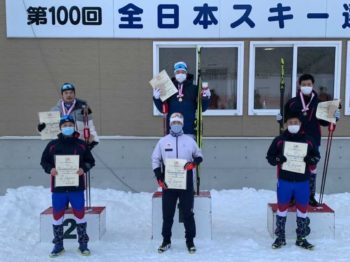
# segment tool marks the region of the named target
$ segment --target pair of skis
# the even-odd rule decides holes
[[[90,136],[91,136],[90,132],[89,123],[89,119],[88,115],[89,113],[88,106],[86,105],[84,106],[83,107],[83,118],[84,128],[83,130],[84,140],[86,144],[86,146],[89,146]],[[90,210],[91,208],[91,179],[90,172],[89,170],[86,174],[85,178],[86,192],[86,197],[85,202],[86,200],[86,206],[87,210]]]

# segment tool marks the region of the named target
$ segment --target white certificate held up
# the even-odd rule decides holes
[[[283,163],[282,168],[282,170],[285,170],[293,172],[298,173],[304,174],[305,172],[306,164],[304,160],[304,158],[307,154],[308,143],[304,143],[292,142],[285,141],[284,146],[284,150],[283,155],[287,158],[287,162]]]
[[[40,132],[42,141],[43,140],[50,139],[55,139],[60,132],[59,126],[60,118],[60,112],[56,111],[51,111],[49,112],[39,112],[39,122],[41,123],[45,123],[46,127]]]
[[[163,102],[164,101],[170,97],[178,92],[177,88],[176,88],[165,70],[163,70],[149,82],[152,87],[155,88],[159,88],[160,90],[160,98]]]
[[[335,111],[339,108],[340,100],[334,100],[332,101],[320,102],[318,105],[316,113],[316,117],[319,119],[327,121],[334,124],[336,123],[336,119],[334,116]]]
[[[165,182],[167,185],[169,189],[181,189],[185,190],[186,188],[187,172],[184,168],[184,166],[187,162],[186,160],[180,159],[166,159],[165,164]]]
[[[55,166],[58,174],[56,175],[55,180],[55,187],[78,186],[79,186],[79,176],[77,172],[78,172],[79,168],[79,155],[56,155],[55,158]]]

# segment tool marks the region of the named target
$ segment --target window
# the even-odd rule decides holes
[[[285,84],[284,103],[292,97],[296,96],[297,88],[297,81],[299,76],[304,73],[311,73],[315,78],[315,89],[318,94],[320,99],[325,101],[335,98],[339,98],[340,88],[340,64],[341,42],[251,42],[250,48],[251,54],[250,58],[249,87],[249,115],[274,115],[279,112],[280,104],[280,83],[282,67],[281,62],[282,57],[284,61],[284,74]]]
[[[198,69],[198,54],[197,49],[201,47],[201,65],[202,81],[207,82],[212,93],[209,108],[203,115],[242,115],[242,104],[243,96],[242,92],[243,86],[243,43],[239,42],[154,42],[154,66],[153,71],[154,75],[165,69],[171,78],[173,75],[173,64],[178,61],[186,61],[189,73],[194,75],[194,83],[197,83]],[[159,116],[159,113],[154,107],[154,114]]]
[[[347,57],[347,61],[346,65],[347,70],[346,77],[346,85],[345,98],[346,100],[344,104],[345,104],[345,115],[350,115],[350,42],[348,42],[347,47],[347,53],[348,51]]]

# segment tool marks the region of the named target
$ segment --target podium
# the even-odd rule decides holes
[[[201,239],[212,240],[212,216],[211,199],[211,195],[209,191],[201,191],[199,196],[195,195],[194,202],[194,215],[196,226],[196,239]],[[162,218],[162,192],[154,192],[152,199],[152,239],[158,240],[162,240],[162,235],[161,235],[163,219]],[[174,222],[172,228],[172,239],[184,239],[185,235],[185,231],[183,223],[179,223],[179,212],[176,206],[176,211],[174,217]]]
[[[91,241],[95,241],[100,240],[106,231],[106,207],[91,207],[90,209],[86,209],[85,213],[85,217],[87,224],[87,233]],[[53,238],[53,234],[52,223],[53,219],[52,212],[52,207],[49,207],[40,214],[40,242],[51,242]],[[64,241],[70,241],[77,242],[76,224],[73,213],[72,208],[68,208],[65,212],[63,224],[64,226]]]
[[[314,239],[324,238],[331,239],[335,239],[335,213],[327,204],[322,204],[321,206],[317,207],[308,206],[308,213],[307,215],[310,219],[310,224],[311,232],[308,237]],[[292,205],[288,210],[286,226],[285,231],[287,239],[296,239],[296,231],[295,231],[297,227],[296,222],[296,207]],[[277,205],[276,203],[269,203],[267,206],[267,227],[270,234],[272,238],[275,238],[276,219]]]

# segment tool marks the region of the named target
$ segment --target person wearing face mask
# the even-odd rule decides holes
[[[183,213],[185,231],[185,235],[187,248],[190,253],[194,253],[196,250],[193,240],[196,234],[196,230],[193,210],[194,202],[194,196],[193,191],[194,187],[192,170],[203,161],[203,156],[194,139],[189,136],[184,134],[183,130],[184,122],[184,118],[181,113],[175,113],[171,114],[169,122],[170,128],[170,133],[159,140],[152,154],[152,167],[159,186],[163,189],[162,202],[163,221],[162,230],[163,241],[158,250],[160,254],[170,248],[171,242],[171,229],[173,224],[173,220],[176,208],[176,203],[178,199]],[[187,170],[186,177],[186,189],[169,189],[165,182],[165,176],[164,172],[166,159],[182,159],[187,161],[183,169]]]
[[[169,118],[172,113],[176,112],[180,112],[184,116],[185,122],[183,128],[184,133],[191,135],[195,138],[195,117],[197,106],[198,91],[198,87],[193,84],[193,75],[187,73],[188,68],[185,62],[180,61],[174,64],[174,72],[175,76],[171,79],[178,90],[178,92],[166,100],[162,102],[160,98],[160,90],[156,88],[153,91],[153,100],[155,105],[159,111],[163,113],[167,113],[166,123],[169,123]],[[209,105],[210,95],[210,91],[208,87],[202,90],[202,112],[206,111]],[[168,134],[170,130],[168,125],[165,130]],[[167,108],[167,112],[163,112],[163,107]]]
[[[272,245],[272,248],[276,249],[286,245],[285,230],[286,219],[290,200],[294,197],[297,210],[297,227],[296,231],[297,235],[296,245],[306,249],[312,249],[313,245],[308,242],[306,238],[310,233],[310,220],[307,216],[307,212],[309,197],[310,185],[309,187],[311,173],[320,159],[320,154],[318,149],[318,145],[314,142],[313,138],[307,135],[301,128],[302,123],[301,120],[302,118],[298,112],[288,112],[285,117],[287,128],[280,136],[278,136],[274,139],[269,148],[266,156],[268,163],[273,166],[277,166],[278,181],[277,186],[277,200],[278,208],[276,216],[276,228],[275,233],[277,237],[275,241]],[[288,160],[284,154],[284,145],[286,141],[292,142],[303,143],[307,144],[307,153],[304,159],[306,165],[304,173],[298,173],[282,169],[282,164]]]
[[[64,252],[63,241],[63,223],[64,215],[67,203],[71,204],[77,225],[78,240],[80,253],[85,256],[90,255],[90,251],[87,246],[89,238],[86,232],[87,224],[85,218],[85,209],[84,192],[85,188],[84,177],[86,173],[95,165],[95,161],[88,146],[83,141],[78,138],[79,134],[75,130],[75,121],[73,117],[69,115],[61,117],[60,122],[60,127],[61,133],[59,134],[57,139],[50,141],[43,152],[40,163],[46,173],[50,174],[51,180],[52,203],[53,213],[53,230],[54,240],[53,238],[54,247],[49,257],[54,257],[58,256]],[[57,173],[55,166],[55,155],[79,155],[79,170],[77,170],[77,176],[79,176],[79,186],[70,186],[56,187],[55,184]]]
[[[318,95],[314,89],[314,85],[315,81],[313,76],[309,74],[304,74],[299,77],[298,83],[299,85],[299,89],[296,96],[288,101],[285,106],[285,113],[288,114],[287,112],[300,113],[301,117],[302,126],[301,127],[305,133],[313,138],[319,148],[321,141],[321,126],[327,126],[330,124],[327,122],[316,118],[316,112],[319,101]],[[317,206],[320,204],[315,200],[316,186],[316,172],[317,172],[316,168],[311,172],[310,181],[310,195],[309,204],[312,206]],[[335,118],[339,121],[340,115],[339,108],[335,113]],[[277,116],[277,120],[281,120],[282,116]]]
[[[84,115],[87,115],[87,119],[88,127],[90,131],[91,136],[88,144],[91,149],[99,143],[99,138],[97,134],[96,129],[93,122],[91,109],[88,106],[86,102],[80,99],[76,98],[75,90],[75,86],[71,83],[64,83],[61,87],[61,98],[57,103],[50,111],[59,111],[61,116],[70,115],[73,117],[76,123],[76,130],[80,135],[80,139],[84,139],[84,126],[85,128],[84,119]],[[40,133],[44,128],[45,130],[46,124],[44,123],[39,123],[37,128]]]

